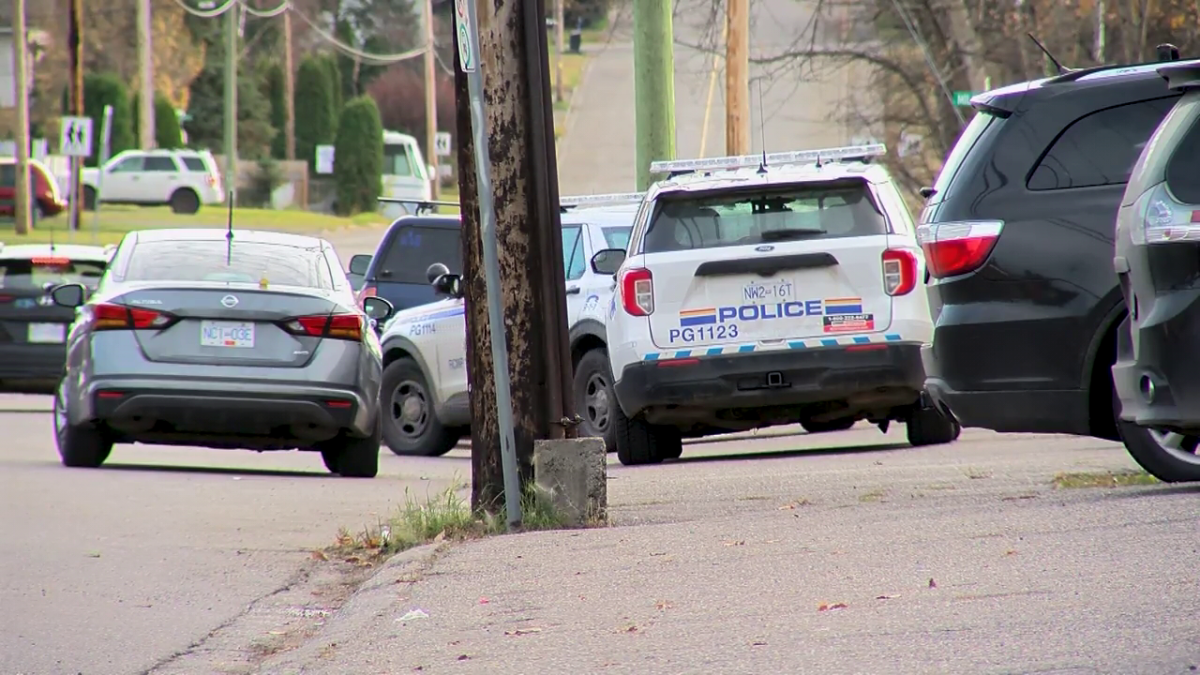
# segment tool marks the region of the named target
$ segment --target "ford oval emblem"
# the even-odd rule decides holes
[[[770,245],[760,245],[754,249],[759,252],[769,252],[774,250],[774,246]]]
[[[235,296],[231,295],[226,295],[220,301],[223,306],[227,308],[232,308],[237,305],[239,301]]]

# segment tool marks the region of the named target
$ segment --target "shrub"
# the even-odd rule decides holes
[[[286,177],[279,163],[271,157],[264,157],[258,161],[257,169],[253,174],[247,193],[244,198],[247,206],[258,208],[272,208],[272,196],[275,190],[286,181]]]
[[[342,112],[335,146],[334,171],[337,210],[340,214],[347,215],[359,212],[372,212],[377,209],[378,199],[382,192],[383,144],[379,111],[373,99],[365,95],[351,100]]]
[[[284,68],[281,64],[276,63],[271,65],[266,74],[266,85],[271,108],[270,121],[276,132],[271,147],[271,156],[276,159],[284,159],[286,155],[286,88]]]
[[[112,106],[113,110],[111,121],[110,156],[135,147],[135,138],[132,125],[132,117],[127,88],[121,78],[112,73],[86,74],[84,84],[84,102],[85,114],[93,120],[92,154],[85,160],[85,166],[97,166],[103,137],[104,106]]]
[[[407,64],[397,64],[381,75],[368,86],[367,92],[375,101],[381,112],[381,119],[385,129],[410,134],[417,138],[427,162],[432,158],[432,148],[425,148],[425,129],[424,76]],[[439,76],[437,80],[437,92],[436,96],[438,131],[456,132],[456,108],[453,78],[448,76]]]
[[[328,69],[323,60],[317,57],[308,57],[301,62],[296,78],[294,103],[295,115],[296,157],[308,162],[311,171],[315,168],[315,150],[316,146],[334,142],[337,131],[333,106],[333,95]]]

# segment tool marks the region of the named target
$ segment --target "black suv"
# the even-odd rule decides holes
[[[1117,331],[1127,312],[1113,269],[1114,223],[1130,172],[1148,139],[1179,97],[1156,72],[1159,64],[1093,67],[976,95],[971,104],[977,112],[956,143],[934,185],[922,191],[927,200],[917,234],[927,258],[929,299],[935,322],[934,341],[922,351],[930,396],[966,427],[980,427],[1002,432],[1064,433],[1124,441],[1128,447],[1154,445],[1157,438],[1142,428],[1117,420],[1110,368],[1114,361]]]

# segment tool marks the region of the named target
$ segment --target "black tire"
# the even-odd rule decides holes
[[[807,433],[814,434],[841,431],[847,430],[853,427],[857,420],[853,418],[844,418],[831,421],[823,421],[819,422],[810,420],[801,422],[801,425]]]
[[[1123,420],[1118,420],[1118,429],[1125,447],[1135,462],[1147,472],[1163,482],[1170,483],[1195,482],[1200,480],[1200,456],[1197,452],[1197,448],[1200,443],[1200,437],[1157,432]]]
[[[94,187],[88,186],[83,186],[83,198],[84,210],[93,211],[96,209],[97,199],[97,193]]]
[[[573,386],[578,413],[583,420],[579,427],[580,436],[603,438],[608,452],[616,452],[616,436],[612,411],[617,405],[616,397],[612,387],[613,380],[606,350],[597,348],[589,351],[582,356],[575,369]]]
[[[432,394],[420,366],[412,358],[402,358],[388,365],[383,374],[381,393],[382,432],[385,443],[398,456],[442,456],[454,448],[464,433],[463,428],[447,427],[438,419],[433,406]]]
[[[66,415],[60,387],[54,398],[53,411],[56,444],[63,466],[77,468],[96,468],[102,465],[111,453],[113,442],[103,431],[92,426],[71,426]]]
[[[618,405],[613,406],[612,421],[615,433],[618,459],[623,465],[630,466],[659,463],[666,459],[678,458],[682,453],[682,438],[679,428],[669,426],[653,425],[640,418],[629,419]]]
[[[170,196],[170,206],[173,213],[189,215],[194,214],[199,210],[200,206],[199,196],[189,188],[179,188]]]
[[[927,408],[915,407],[910,413],[907,423],[907,437],[910,444],[915,447],[950,443],[956,440],[961,432],[961,428],[957,421],[946,415],[936,408]]]
[[[342,435],[319,446],[325,466],[333,473],[349,478],[375,478],[378,472],[379,454],[382,441],[383,414],[377,414],[371,435],[364,438]]]

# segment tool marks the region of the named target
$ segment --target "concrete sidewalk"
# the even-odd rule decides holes
[[[1191,589],[1194,578],[1171,563],[1193,556],[1195,489],[1163,486],[1068,490],[1052,488],[1051,479],[1062,468],[1123,470],[1132,466],[1118,445],[1096,440],[967,432],[957,444],[917,450],[902,444],[902,429],[883,437],[867,426],[847,432],[756,443],[771,454],[754,460],[689,450],[682,461],[634,469],[610,466],[610,497],[615,528],[506,535],[452,546],[430,562],[408,558],[386,569],[331,617],[319,634],[298,649],[269,657],[256,672],[273,674],[422,673],[963,673],[1004,672],[1177,673],[1200,661],[1192,623],[1200,602]]]

